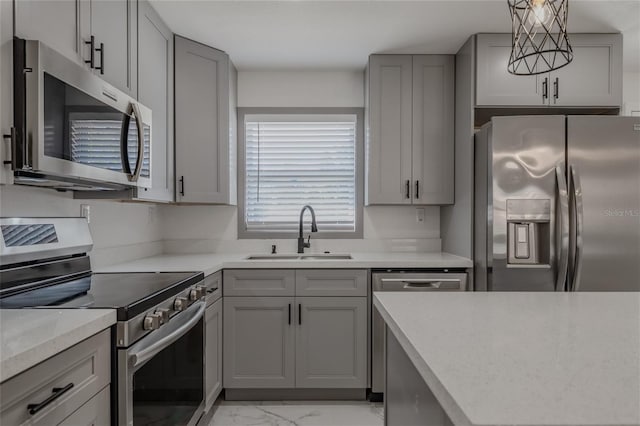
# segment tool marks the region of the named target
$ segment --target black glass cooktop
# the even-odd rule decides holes
[[[205,278],[203,273],[186,272],[172,273],[164,272],[160,273],[96,273],[64,282],[28,290],[0,299],[0,308],[45,308],[49,307],[64,308],[108,308],[117,309],[117,321],[125,321],[149,309],[166,299],[199,282]]]

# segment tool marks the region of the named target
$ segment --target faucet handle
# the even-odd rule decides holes
[[[307,238],[307,242],[305,244],[304,242],[304,246],[307,248],[310,248],[310,244],[311,234],[309,234]]]

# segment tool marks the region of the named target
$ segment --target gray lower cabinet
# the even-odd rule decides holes
[[[222,389],[222,360],[223,356],[222,349],[222,339],[223,331],[222,326],[223,322],[222,313],[223,312],[222,299],[219,299],[208,306],[205,312],[205,352],[206,356],[205,365],[205,410],[208,411],[212,406]]]
[[[110,425],[110,397],[109,388],[111,376],[110,368],[111,360],[110,330],[105,330],[48,359],[26,371],[0,384],[0,424],[5,425],[88,425]],[[61,395],[49,403],[43,404],[41,409],[31,413],[27,406],[42,403],[57,392]]]
[[[230,297],[224,296],[224,342],[223,346],[224,358],[224,388],[293,388],[295,384],[295,328],[293,322],[294,297]]]
[[[223,293],[225,297],[230,296],[294,296],[296,284],[296,272],[293,270],[280,270],[276,269],[270,270],[239,269],[237,270],[224,270],[224,279]]]
[[[296,297],[295,301],[298,309],[298,319],[296,329],[296,388],[367,388],[367,297]]]

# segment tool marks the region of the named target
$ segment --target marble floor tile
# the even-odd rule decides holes
[[[285,401],[258,401],[246,402],[220,401],[208,426],[383,426],[383,403],[371,403],[363,401],[348,401],[344,402],[328,401],[297,401],[293,402]]]

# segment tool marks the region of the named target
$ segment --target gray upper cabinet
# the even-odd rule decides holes
[[[147,201],[170,202],[174,201],[174,149],[173,114],[173,35],[170,30],[146,0],[140,0],[138,10],[138,96],[139,102],[152,109],[152,145],[151,150],[152,188],[139,188],[137,192],[138,199]]]
[[[477,34],[476,39],[477,58],[476,69],[476,106],[508,106],[531,105],[543,106],[546,101],[543,97],[541,76],[522,76],[510,74],[507,67],[511,51],[511,34]]]
[[[367,154],[366,204],[395,205],[440,205],[453,203],[454,103],[454,57],[449,55],[372,55],[369,59],[366,87],[367,129],[365,133]]]
[[[133,97],[137,98],[137,0],[18,0],[14,1],[16,22],[15,30],[18,37],[39,40],[80,64],[91,70],[91,58],[93,54],[93,70],[106,81]],[[91,36],[94,36],[94,51],[90,46]]]
[[[587,107],[620,107],[622,103],[622,36],[618,34],[570,34],[569,39],[574,52],[573,62],[557,70],[535,76],[520,76],[509,74],[507,68],[511,47],[511,34],[477,34],[476,39],[476,106],[518,106]]]
[[[80,0],[80,11],[90,3],[90,15],[91,19],[90,34],[94,36],[96,50],[94,52],[95,72],[101,76],[104,80],[133,97],[137,99],[137,26],[138,22],[137,17],[138,5],[136,0],[90,0],[92,1]],[[83,40],[87,42],[87,36],[83,35]]]
[[[369,65],[367,71],[367,128],[365,134],[366,151],[367,151],[365,204],[369,205],[378,204],[411,204],[411,198],[406,189],[412,179],[411,171],[412,143],[411,131],[412,111],[412,57],[408,55],[372,55],[369,59]]]
[[[175,103],[176,201],[184,203],[236,204],[236,155],[237,133],[236,111],[237,73],[227,54],[221,51],[181,37],[175,36]]]
[[[572,62],[566,66],[549,74],[550,96],[550,106],[600,106],[621,107],[622,101],[622,34],[571,34],[569,38],[574,54]]]
[[[294,297],[228,297],[223,298],[224,324],[224,342],[223,346],[224,358],[224,388],[293,388],[295,384],[295,328],[292,322]]]
[[[367,388],[367,297],[296,297],[299,318],[296,330],[296,388]]]
[[[78,63],[88,58],[88,50],[80,48],[79,30],[80,25],[86,25],[89,32],[89,22],[80,20],[78,0],[14,0],[15,28],[15,35],[20,38],[38,40],[42,41],[52,48]]]
[[[452,204],[454,200],[454,83],[455,68],[454,57],[450,55],[422,55],[413,57],[413,117],[412,146],[413,196],[414,204],[434,204],[439,205]]]

